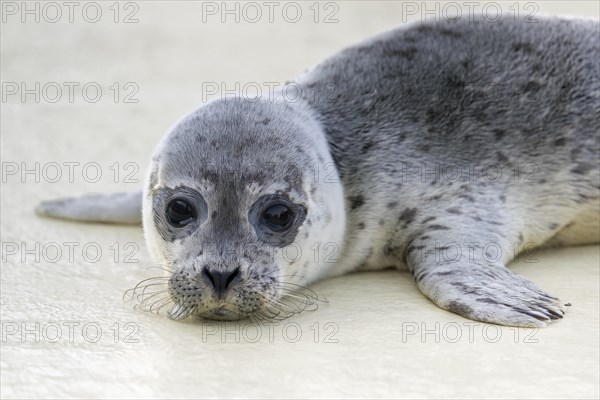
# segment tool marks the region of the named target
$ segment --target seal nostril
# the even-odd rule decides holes
[[[202,272],[205,279],[209,281],[215,291],[219,294],[223,294],[240,274],[240,268],[238,267],[232,270],[223,272],[214,270],[211,271],[209,268],[205,267]]]
[[[205,267],[203,270],[203,275],[207,278],[214,288],[216,288],[215,280],[208,268]]]
[[[225,288],[228,288],[232,282],[239,274],[239,267],[238,267],[234,269],[227,278],[225,285]]]

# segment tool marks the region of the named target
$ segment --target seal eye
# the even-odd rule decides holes
[[[291,224],[293,220],[293,214],[290,208],[283,204],[274,204],[265,209],[262,216],[263,220],[269,228],[274,231],[279,232],[286,230]]]
[[[190,203],[183,199],[173,199],[167,206],[167,219],[170,224],[175,227],[180,228],[186,226],[196,218],[196,212],[194,208]]]

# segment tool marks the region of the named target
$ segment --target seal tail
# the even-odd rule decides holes
[[[142,191],[134,192],[122,192],[110,194],[89,194],[78,197],[56,199],[42,202],[35,208],[35,212],[41,216],[71,220],[84,222],[122,224],[141,224],[142,220]]]

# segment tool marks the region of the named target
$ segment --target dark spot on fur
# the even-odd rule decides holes
[[[217,211],[213,211],[211,214],[211,219],[216,219],[218,214],[217,215]]]
[[[451,301],[447,303],[445,308],[449,311],[463,316],[469,316],[472,312],[472,308],[468,306],[465,304],[455,301]]]
[[[513,51],[517,52],[522,51],[526,53],[530,53],[534,51],[534,47],[530,43],[526,42],[513,42],[512,47]]]
[[[381,227],[382,226],[385,224],[385,220],[381,219],[378,221],[378,223]]]
[[[453,76],[450,76],[446,77],[446,83],[449,88],[454,89],[463,89],[466,85],[466,83],[461,79]]]
[[[554,230],[558,228],[559,226],[560,225],[556,223],[552,223],[548,225],[549,229]]]
[[[435,273],[435,275],[440,276],[446,276],[454,274],[457,271],[444,271],[446,272],[441,272]],[[444,249],[448,249],[446,248],[448,247],[444,248]]]
[[[390,209],[396,208],[398,204],[398,202],[394,201],[392,202],[387,203],[386,207]]]
[[[415,217],[417,213],[417,209],[415,208],[406,208],[400,215],[398,220],[404,222],[404,226],[406,226],[413,222]]]
[[[362,206],[363,205],[365,201],[363,196],[359,195],[355,196],[353,196],[349,198],[350,202],[351,210],[355,210]]]
[[[421,250],[425,248],[427,246],[423,245],[420,245],[416,246],[409,246],[407,249],[407,256],[409,255],[416,250]]]
[[[521,86],[521,88],[522,92],[527,93],[537,93],[541,87],[541,85],[536,82],[532,81],[528,81],[527,83]]]
[[[505,131],[504,131],[500,129],[494,129],[494,132],[493,130],[495,140],[498,141],[502,139],[505,135]]]
[[[490,304],[497,304],[499,303],[495,300],[491,298],[487,297],[482,297],[484,298],[477,298],[475,299],[479,302]]]
[[[436,230],[450,230],[450,228],[449,227],[437,224],[433,224],[435,225],[430,225],[425,228],[429,231]]]
[[[578,165],[569,171],[575,174],[577,174],[584,175],[591,171],[594,167],[592,165],[588,164],[578,164]]]
[[[415,47],[407,47],[406,49],[402,49],[387,51],[384,52],[384,55],[390,56],[394,57],[399,56],[408,60],[412,60],[415,56],[418,51],[419,50]]]
[[[506,202],[506,196],[503,194],[502,193],[499,197],[499,198],[503,203]]]
[[[497,153],[497,157],[499,162],[504,163],[509,161],[508,157],[501,152],[499,150]]]
[[[367,153],[374,145],[375,144],[371,141],[367,141],[362,147],[362,151],[363,153]]]
[[[440,34],[444,35],[445,36],[456,38],[460,38],[463,36],[462,33],[450,29],[444,28],[440,28],[442,29],[439,29]]]
[[[449,213],[458,215],[462,214],[462,212],[459,208],[455,207],[445,210]]]
[[[365,227],[365,223],[361,222],[357,225],[357,229],[360,230],[364,229]]]
[[[421,282],[423,278],[424,278],[429,275],[428,274],[427,272],[423,272],[415,276],[416,281],[417,283]]]
[[[557,139],[556,139],[554,143],[555,146],[564,146],[566,143],[566,139],[562,137]]]
[[[461,282],[451,282],[450,284],[455,287],[459,289],[464,293],[466,294],[481,295],[480,291],[478,287],[472,287],[465,284]],[[483,286],[483,282],[479,284]]]
[[[432,216],[426,218],[421,222],[424,224],[425,224],[432,221],[436,219],[436,217]]]
[[[421,144],[417,146],[418,150],[419,150],[425,153],[429,152],[430,148],[430,145],[426,144]]]
[[[261,123],[261,124],[266,126],[267,125],[272,121],[270,120],[272,119],[266,118],[262,120]]]
[[[490,224],[493,225],[499,226],[503,225],[503,223],[498,221],[492,220],[486,220],[485,222]]]

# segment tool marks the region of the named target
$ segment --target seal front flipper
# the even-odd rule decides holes
[[[510,326],[529,327],[544,327],[554,320],[562,318],[564,314],[564,308],[560,300],[546,293],[526,278],[516,275],[505,267],[502,255],[512,254],[508,242],[485,232],[473,232],[473,226],[457,224],[455,220],[453,224],[440,224],[430,225],[426,233],[427,239],[413,242],[406,250],[407,262],[414,276],[420,291],[440,307],[473,320]]]
[[[142,217],[142,191],[134,192],[123,192],[108,194],[89,194],[78,197],[56,199],[42,202],[37,206],[35,210],[38,215],[56,218],[85,222],[124,224],[136,224],[141,225]]]

